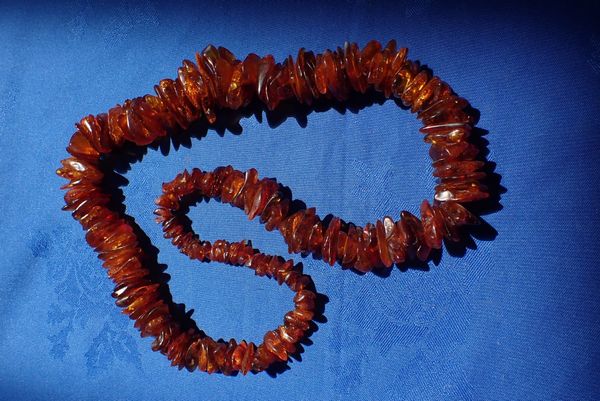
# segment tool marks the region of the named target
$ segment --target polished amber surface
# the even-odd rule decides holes
[[[190,195],[216,199],[242,209],[249,219],[258,218],[267,230],[279,230],[291,253],[312,254],[332,266],[336,264],[362,272],[385,269],[412,259],[427,260],[432,249],[440,249],[443,240],[456,241],[460,239],[460,226],[477,224],[478,219],[460,204],[488,198],[489,194],[484,183],[483,163],[477,160],[478,148],[470,142],[474,120],[467,101],[454,94],[450,86],[418,63],[407,59],[407,48],[400,48],[393,39],[384,46],[372,40],[361,49],[354,42],[319,54],[300,49],[295,60],[290,56],[280,64],[271,56],[249,55],[241,61],[223,47],[209,46],[197,54],[194,61],[184,60],[175,79],[163,79],[154,88],[154,93],[128,100],[104,113],[86,116],[79,121],[67,147],[70,155],[56,172],[67,180],[64,210],[69,210],[86,231],[86,241],[95,249],[115,287],[112,295],[143,336],[153,336],[152,350],[162,352],[177,368],[227,374],[257,372],[267,369],[274,361],[287,361],[309,329],[318,303],[311,278],[295,268],[292,260],[261,253],[244,240],[236,242],[202,240],[186,223],[181,211]],[[153,144],[162,137],[180,132],[201,118],[215,124],[219,109],[239,109],[258,99],[271,111],[290,98],[308,106],[318,99],[345,101],[353,91],[362,94],[371,89],[397,99],[423,122],[424,141],[429,144],[437,184],[433,204],[423,200],[418,217],[404,210],[396,222],[390,215],[361,227],[334,217],[324,222],[312,207],[291,210],[291,201],[275,180],[260,177],[254,168],[242,173],[227,165],[208,172],[195,169],[181,173],[172,181],[163,185],[163,192],[157,200],[156,221],[162,225],[164,236],[190,258],[203,262],[214,261],[253,269],[256,275],[269,277],[293,290],[295,308],[286,314],[281,325],[265,334],[262,344],[233,340],[214,340],[198,329],[185,325],[175,313],[165,284],[158,281],[147,265],[147,256],[129,219],[123,215],[116,199],[104,189],[103,159],[127,143],[143,146]]]

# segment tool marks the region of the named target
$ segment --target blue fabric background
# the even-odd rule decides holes
[[[408,1],[372,4],[365,1],[331,2],[262,2],[244,6],[218,2],[172,6],[161,3],[80,3],[57,0],[42,5],[1,4],[0,18],[0,399],[343,400],[596,400],[600,393],[598,233],[599,211],[600,14],[597,8],[581,4],[480,6],[469,2]],[[62,211],[62,180],[54,175],[76,121],[86,114],[103,112],[122,100],[149,92],[162,77],[174,77],[180,62],[209,43],[226,46],[241,58],[250,52],[273,55],[279,60],[301,47],[321,51],[353,40],[363,45],[372,37],[387,42],[391,37],[410,49],[409,57],[423,61],[482,113],[479,126],[488,131],[490,156],[503,180],[502,210],[483,217],[499,233],[493,240],[477,238],[464,255],[444,252],[438,264],[431,262],[428,269],[394,270],[389,277],[362,276],[295,255],[315,281],[318,291],[329,297],[322,322],[301,357],[275,378],[265,374],[231,377],[176,371],[162,355],[150,351],[150,339],[141,339],[130,321],[111,303],[111,285],[76,221]],[[211,133],[165,155],[153,149],[125,175],[129,183],[124,189],[126,208],[160,251],[159,262],[167,264],[173,298],[195,310],[194,318],[211,336],[259,341],[265,331],[276,326],[291,305],[291,292],[244,270],[192,263],[161,237],[160,227],[152,221],[153,202],[162,184],[184,168],[210,169],[228,163],[241,170],[256,166],[261,176],[275,177],[323,216],[330,212],[359,225],[406,209],[416,214],[420,200],[432,197],[434,181],[416,119],[390,101],[357,112],[312,112],[304,122],[291,117],[282,122],[245,118],[240,135]],[[240,211],[214,202],[197,206],[190,213],[195,229],[207,239],[250,239],[264,252],[286,254],[280,235],[266,232],[257,221],[248,222]]]

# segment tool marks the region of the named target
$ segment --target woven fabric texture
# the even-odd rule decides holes
[[[493,6],[461,1],[350,2],[259,2],[245,5],[211,2],[173,6],[162,3],[55,1],[43,5],[0,4],[0,223],[0,399],[136,400],[596,400],[600,394],[600,334],[598,253],[599,199],[600,14],[595,6],[583,4]],[[362,46],[373,37],[383,42],[393,38],[481,112],[480,122],[502,189],[499,211],[482,216],[489,226],[471,241],[425,266],[394,269],[388,277],[355,274],[313,259],[288,255],[282,238],[233,208],[214,202],[200,204],[189,212],[196,232],[207,239],[250,240],[262,251],[294,258],[313,277],[318,291],[328,297],[322,321],[298,360],[282,373],[229,377],[176,370],[156,352],[112,302],[112,286],[78,224],[62,211],[62,180],[54,174],[77,120],[86,115],[103,112],[125,99],[151,92],[161,78],[174,77],[181,62],[210,43],[227,47],[237,56],[273,54],[279,62],[302,47],[319,52],[354,40]],[[204,137],[149,151],[123,175],[129,182],[123,188],[127,210],[159,250],[158,261],[167,265],[174,300],[193,310],[197,325],[215,338],[243,338],[260,342],[264,333],[277,325],[292,304],[290,291],[247,270],[216,264],[199,265],[179,253],[163,236],[151,213],[162,185],[185,168],[211,169],[228,163],[241,171],[255,166],[261,176],[275,177],[322,217],[330,213],[360,225],[388,214],[397,219],[401,210],[417,213],[421,200],[433,198],[434,178],[417,118],[389,101],[358,107],[254,115],[242,118],[238,126],[208,131]]]

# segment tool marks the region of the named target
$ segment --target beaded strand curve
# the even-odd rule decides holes
[[[448,84],[407,58],[407,48],[397,49],[393,39],[385,47],[373,40],[361,50],[353,43],[318,55],[300,48],[295,61],[291,56],[278,64],[270,54],[262,58],[252,53],[241,62],[226,48],[209,46],[196,56],[196,63],[185,59],[175,79],[163,79],[154,87],[156,94],[134,98],[112,108],[106,113],[86,116],[79,122],[67,148],[71,156],[63,161],[56,173],[70,181],[64,186],[66,207],[85,229],[88,244],[95,249],[116,286],[113,294],[119,307],[133,319],[142,336],[154,336],[153,349],[166,355],[173,365],[183,368],[228,374],[262,371],[276,361],[286,361],[309,328],[314,315],[316,294],[310,277],[295,269],[292,261],[258,252],[246,242],[202,241],[182,221],[179,208],[187,195],[199,195],[216,199],[243,209],[250,219],[258,216],[267,230],[277,229],[285,239],[290,253],[315,254],[331,265],[336,263],[364,272],[377,268],[387,268],[410,259],[426,260],[432,249],[440,249],[444,238],[454,242],[460,239],[459,227],[479,221],[461,204],[488,198],[488,190],[481,182],[485,177],[483,162],[476,160],[479,149],[468,140],[474,124],[466,100],[455,95]],[[262,344],[215,340],[196,328],[186,328],[173,312],[171,303],[164,294],[166,284],[157,282],[147,265],[147,257],[132,226],[115,205],[117,201],[104,189],[102,159],[128,142],[144,147],[165,136],[185,130],[193,122],[203,117],[211,124],[215,122],[217,109],[240,109],[257,97],[272,111],[284,100],[293,99],[308,106],[317,99],[346,100],[352,91],[363,95],[367,90],[374,90],[398,99],[423,122],[424,139],[429,145],[437,184],[433,203],[423,200],[419,218],[404,210],[397,222],[388,216],[374,223],[359,227],[335,217],[326,224],[318,217],[314,207],[291,212],[289,200],[274,180],[259,177],[255,169],[239,172],[228,165],[207,173],[197,169],[180,174],[171,182],[163,185],[163,194],[158,198],[157,221],[162,224],[165,236],[185,254],[203,262],[213,261],[249,267],[258,275],[271,277],[295,291],[295,309],[286,314],[282,325],[266,334]]]

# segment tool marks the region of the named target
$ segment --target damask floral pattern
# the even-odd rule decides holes
[[[110,368],[115,361],[120,361],[141,369],[141,363],[137,340],[132,333],[130,320],[115,311],[112,298],[108,295],[111,291],[111,283],[106,278],[102,269],[91,252],[83,249],[78,236],[74,232],[76,228],[57,226],[48,233],[35,237],[29,245],[38,266],[46,271],[47,282],[53,289],[55,297],[50,301],[47,319],[49,326],[53,330],[46,334],[49,344],[49,355],[54,359],[61,362],[68,353],[77,353],[84,357],[88,374],[94,376]],[[52,248],[58,243],[71,245],[63,248],[68,254],[54,252]],[[78,341],[87,341],[84,347],[70,347],[76,336]],[[82,333],[90,333],[89,337],[82,338]],[[65,265],[64,261],[69,259],[70,263]]]

